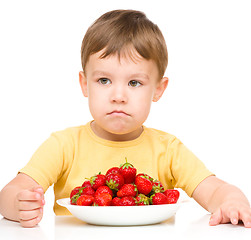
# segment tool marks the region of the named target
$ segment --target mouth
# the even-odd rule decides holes
[[[119,110],[115,110],[113,111],[108,113],[107,115],[112,116],[130,116],[130,115],[123,111]]]

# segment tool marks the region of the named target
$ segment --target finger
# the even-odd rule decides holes
[[[229,218],[231,222],[233,225],[237,225],[239,220],[239,215],[238,211],[234,210],[232,210],[229,214]]]
[[[249,222],[244,222],[244,226],[247,228],[251,228],[251,221],[247,221]]]
[[[36,226],[41,220],[43,216],[43,208],[40,208],[38,215],[39,216],[37,216],[32,219],[26,220],[20,219],[20,222],[21,226],[26,227],[30,227],[28,228]]]
[[[36,226],[41,220],[42,218],[42,216],[39,216],[35,218],[30,220],[25,220],[27,221],[23,220],[20,220],[20,223],[22,227],[29,228]]]
[[[217,211],[213,213],[210,219],[209,224],[210,226],[214,226],[220,224],[222,220],[222,216],[221,209],[218,209]]]
[[[20,192],[17,194],[17,199],[20,201],[31,201],[42,200],[43,198],[43,197],[40,193],[36,192],[33,192],[29,190],[25,190]]]
[[[43,206],[45,204],[44,195],[44,191],[42,187],[40,186],[35,188],[34,187],[33,191],[41,195],[42,202]]]
[[[35,187],[33,190],[33,191],[39,193],[37,194],[41,194],[42,200],[42,204],[45,205],[44,195],[44,191],[42,187],[43,186],[37,186],[39,187]]]
[[[40,216],[41,216],[43,210],[41,209],[43,208],[40,208],[38,209],[26,211],[19,211],[19,220],[22,221],[26,221],[34,219]]]
[[[38,209],[44,206],[44,200],[39,200],[37,201],[19,201],[18,205],[18,209],[22,211],[25,211]]]
[[[44,195],[44,191],[42,187],[40,186],[33,188],[32,191],[36,192],[42,195]]]
[[[249,209],[245,211],[240,213],[240,218],[244,224],[245,227],[250,228],[251,228],[251,210],[249,207]]]
[[[45,204],[44,197],[44,191],[42,187],[40,186],[33,188],[33,191],[36,192],[41,195],[42,201],[43,206]]]

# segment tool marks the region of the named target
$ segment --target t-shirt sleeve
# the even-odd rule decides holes
[[[26,174],[35,180],[39,184],[43,187],[45,192],[51,185],[55,183],[60,176],[63,166],[63,157],[62,148],[61,144],[56,135],[52,134],[35,152],[30,160],[25,167],[18,171]]]
[[[176,138],[175,137],[169,145],[168,153],[167,157],[170,164],[171,174],[171,182],[174,187],[183,189],[187,193],[189,197],[191,197],[195,189],[203,180],[209,176],[215,175],[207,169],[203,162],[198,159],[181,141]]]

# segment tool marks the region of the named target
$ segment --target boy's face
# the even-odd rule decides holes
[[[94,119],[92,126],[93,131],[100,137],[110,140],[117,141],[125,141],[137,138],[142,133],[142,125],[148,117],[152,101],[158,101],[167,86],[168,78],[163,78],[160,82],[158,78],[158,70],[156,64],[151,60],[147,60],[142,57],[134,50],[130,56],[127,54],[121,55],[119,60],[118,55],[110,55],[104,59],[100,58],[102,51],[90,56],[86,66],[86,73],[80,72],[80,83],[84,96],[88,97],[90,111]]]

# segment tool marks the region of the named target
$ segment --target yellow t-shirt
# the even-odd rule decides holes
[[[165,188],[181,188],[191,197],[194,190],[201,181],[212,174],[197,157],[184,146],[181,141],[172,135],[165,132],[150,128],[145,127],[141,135],[136,140],[121,142],[115,142],[102,139],[95,135],[90,126],[90,122],[82,126],[69,128],[65,130],[53,133],[38,149],[34,154],[28,163],[20,172],[27,174],[43,187],[45,192],[49,186],[54,185],[55,200],[63,198],[69,197],[71,191],[74,187],[79,186],[88,178],[100,172],[104,174],[109,168],[117,166],[125,162],[125,156],[131,164],[132,163],[139,173],[145,173],[156,179],[160,180]],[[70,214],[67,209],[60,206],[55,202],[54,210],[56,215],[63,215]]]

